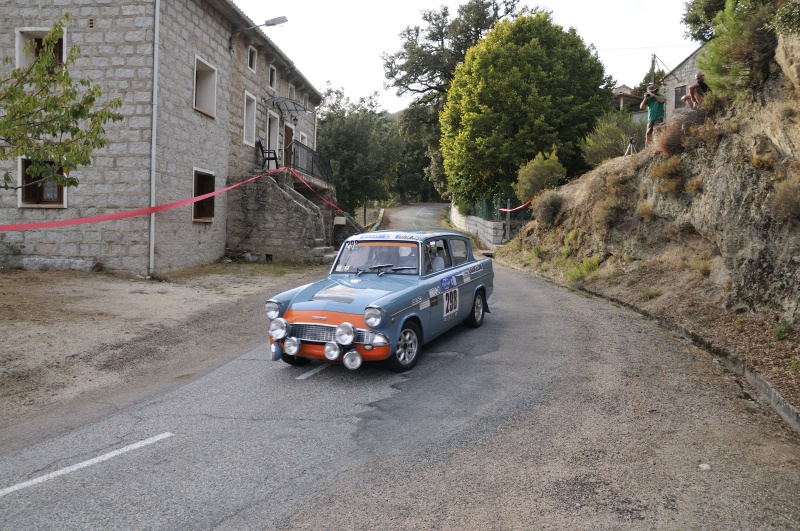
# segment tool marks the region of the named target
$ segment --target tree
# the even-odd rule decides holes
[[[537,154],[535,158],[520,168],[514,190],[518,199],[523,203],[535,197],[540,191],[553,188],[566,176],[566,168],[560,163],[555,148],[553,151],[547,154],[541,152]]]
[[[655,76],[649,71],[647,73],[643,78],[641,82],[632,89],[633,93],[640,96],[644,96],[647,92],[647,88],[652,82],[653,77],[655,77],[655,84],[662,87],[664,83],[665,73],[663,69],[658,69],[654,71]]]
[[[691,0],[685,3],[685,10],[681,22],[688,28],[684,35],[688,38],[698,42],[709,42],[714,36],[714,17],[725,8],[725,0]]]
[[[317,150],[330,161],[339,204],[346,211],[351,212],[368,201],[387,198],[386,177],[388,170],[383,143],[386,135],[385,113],[378,109],[376,94],[353,103],[344,94],[342,89],[335,90],[329,87],[325,91],[323,104],[319,109]]]
[[[476,200],[501,190],[509,192],[521,165],[537,154],[555,146],[569,176],[586,167],[580,152],[580,143],[593,126],[597,117],[606,111],[611,94],[612,79],[604,75],[603,66],[591,47],[587,48],[574,29],[565,31],[553,22],[548,12],[539,13],[499,22],[482,42],[470,49],[463,64],[457,68],[440,121],[442,129],[441,150],[450,191],[461,199]]]
[[[414,100],[401,119],[401,126],[404,136],[419,139],[425,147],[425,156],[428,161],[424,177],[433,184],[439,193],[446,193],[447,185],[441,162],[442,158],[439,148],[441,134],[438,116],[441,111],[457,65],[463,62],[467,50],[485,36],[498,20],[518,17],[527,8],[519,8],[519,0],[470,0],[458,8],[457,16],[452,19],[448,6],[442,6],[438,11],[426,10],[422,12],[423,26],[407,26],[400,35],[403,41],[402,49],[392,54],[382,54],[387,82],[387,88],[394,87],[399,95],[414,95]]]
[[[643,147],[645,139],[645,129],[643,125],[634,122],[631,114],[622,111],[612,110],[599,119],[594,129],[585,139],[581,146],[584,158],[591,167],[596,167],[606,160],[624,155],[631,138],[636,146]]]
[[[71,19],[67,13],[64,19],[56,23],[43,39],[30,39],[24,51],[32,60],[29,66],[16,67],[0,77],[0,160],[12,160],[23,156],[31,163],[25,172],[33,179],[26,186],[40,185],[47,181],[66,186],[78,186],[79,180],[71,175],[71,170],[90,163],[93,150],[106,146],[105,127],[106,122],[122,120],[122,116],[113,111],[121,106],[120,99],[112,99],[104,105],[98,105],[101,95],[101,87],[87,79],[73,80],[69,72],[80,51],[75,47],[69,49],[65,63],[57,52],[65,23]],[[7,170],[3,177],[3,189],[17,189],[21,186],[11,186],[12,178]],[[12,58],[3,58],[4,67],[12,64]]]

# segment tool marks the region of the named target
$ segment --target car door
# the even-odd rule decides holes
[[[459,298],[458,305],[458,321],[464,321],[472,310],[475,282],[471,279],[469,257],[469,246],[466,238],[455,237],[451,237],[449,241],[453,264],[453,273],[456,278],[458,285]]]
[[[460,293],[448,241],[444,238],[435,238],[425,242],[423,261],[426,269],[425,284],[430,296],[429,330],[426,334],[426,338],[431,338],[440,334],[459,321],[459,316],[463,314],[463,310],[460,311]]]

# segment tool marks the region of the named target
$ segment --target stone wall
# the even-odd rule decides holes
[[[674,116],[675,112],[688,108],[685,103],[680,100],[680,96],[689,93],[689,86],[695,82],[695,75],[699,70],[697,63],[697,58],[703,49],[702,47],[696,50],[688,57],[665,76],[665,82],[662,88],[666,98],[665,114],[667,119]]]
[[[504,243],[505,233],[505,222],[498,222],[488,221],[476,216],[464,216],[459,213],[455,205],[451,205],[450,212],[450,218],[451,222],[456,229],[468,234],[476,236],[487,248],[492,249]]]
[[[80,54],[71,72],[74,79],[89,78],[103,87],[102,103],[111,98],[121,98],[123,121],[106,125],[107,136],[112,140],[106,148],[95,151],[92,166],[75,169],[71,174],[80,180],[80,187],[65,190],[66,208],[18,207],[18,193],[0,190],[0,223],[26,223],[84,217],[149,206],[149,188],[151,101],[153,63],[153,0],[117,2],[87,1],[68,6],[53,0],[5,3],[0,21],[0,56],[13,58],[16,54],[16,30],[26,28],[48,29],[68,11],[74,16],[66,30],[65,45],[80,47]],[[148,221],[145,217],[54,229],[0,233],[0,263],[12,266],[77,268],[86,269],[98,262],[109,268],[138,272],[146,271],[148,255]],[[17,161],[2,161],[0,171],[10,171],[15,180],[19,177]]]

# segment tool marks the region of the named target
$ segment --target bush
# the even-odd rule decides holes
[[[518,174],[517,181],[514,185],[514,189],[517,196],[520,201],[525,202],[533,198],[541,191],[546,189],[555,187],[566,175],[566,168],[560,163],[555,150],[548,154],[538,153],[534,159],[530,161],[519,169]]]
[[[796,2],[788,2],[779,8],[775,15],[771,26],[777,33],[784,34],[800,34],[800,3]]]
[[[568,270],[565,274],[566,279],[573,282],[579,282],[585,279],[593,273],[599,268],[600,258],[596,256],[589,258],[584,258],[581,263]]]
[[[775,194],[772,204],[775,218],[780,221],[800,221],[800,177],[794,177],[778,183],[775,186]]]
[[[462,199],[456,199],[455,204],[458,211],[462,216],[471,216],[474,212],[474,207],[472,203],[466,200]]]
[[[543,193],[534,200],[532,207],[533,214],[536,220],[546,226],[551,226],[563,207],[564,200],[560,194],[554,190],[550,190]]]
[[[698,59],[698,65],[706,74],[706,80],[715,93],[741,101],[750,97],[751,90],[758,88],[768,76],[770,63],[773,58],[777,42],[775,30],[769,26],[775,14],[775,3],[752,0],[727,0],[725,9],[716,16],[714,23],[714,38],[708,43],[704,52]]]
[[[650,174],[654,180],[661,180],[679,175],[683,172],[684,168],[682,162],[676,157],[670,157],[662,162],[656,163],[652,168]]]
[[[611,228],[623,217],[627,210],[627,205],[617,197],[613,196],[609,196],[604,200],[596,204],[593,211],[593,219],[596,224],[607,229]]]
[[[640,148],[644,145],[645,135],[644,127],[633,122],[632,114],[615,110],[608,113],[599,119],[594,129],[584,140],[580,146],[585,160],[592,167],[596,167],[606,160],[624,155],[628,146],[629,139],[633,137],[634,145]]]

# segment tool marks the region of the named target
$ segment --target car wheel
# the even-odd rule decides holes
[[[421,333],[417,324],[412,321],[407,321],[403,326],[400,333],[395,350],[388,359],[388,363],[391,370],[398,372],[406,371],[414,367],[418,360],[421,350]]]
[[[465,321],[465,323],[468,327],[477,328],[481,326],[483,322],[485,313],[485,304],[483,291],[478,291],[475,295],[471,313]]]
[[[285,353],[281,353],[281,360],[290,365],[295,366],[304,366],[310,363],[310,359],[295,356],[291,356]]]

